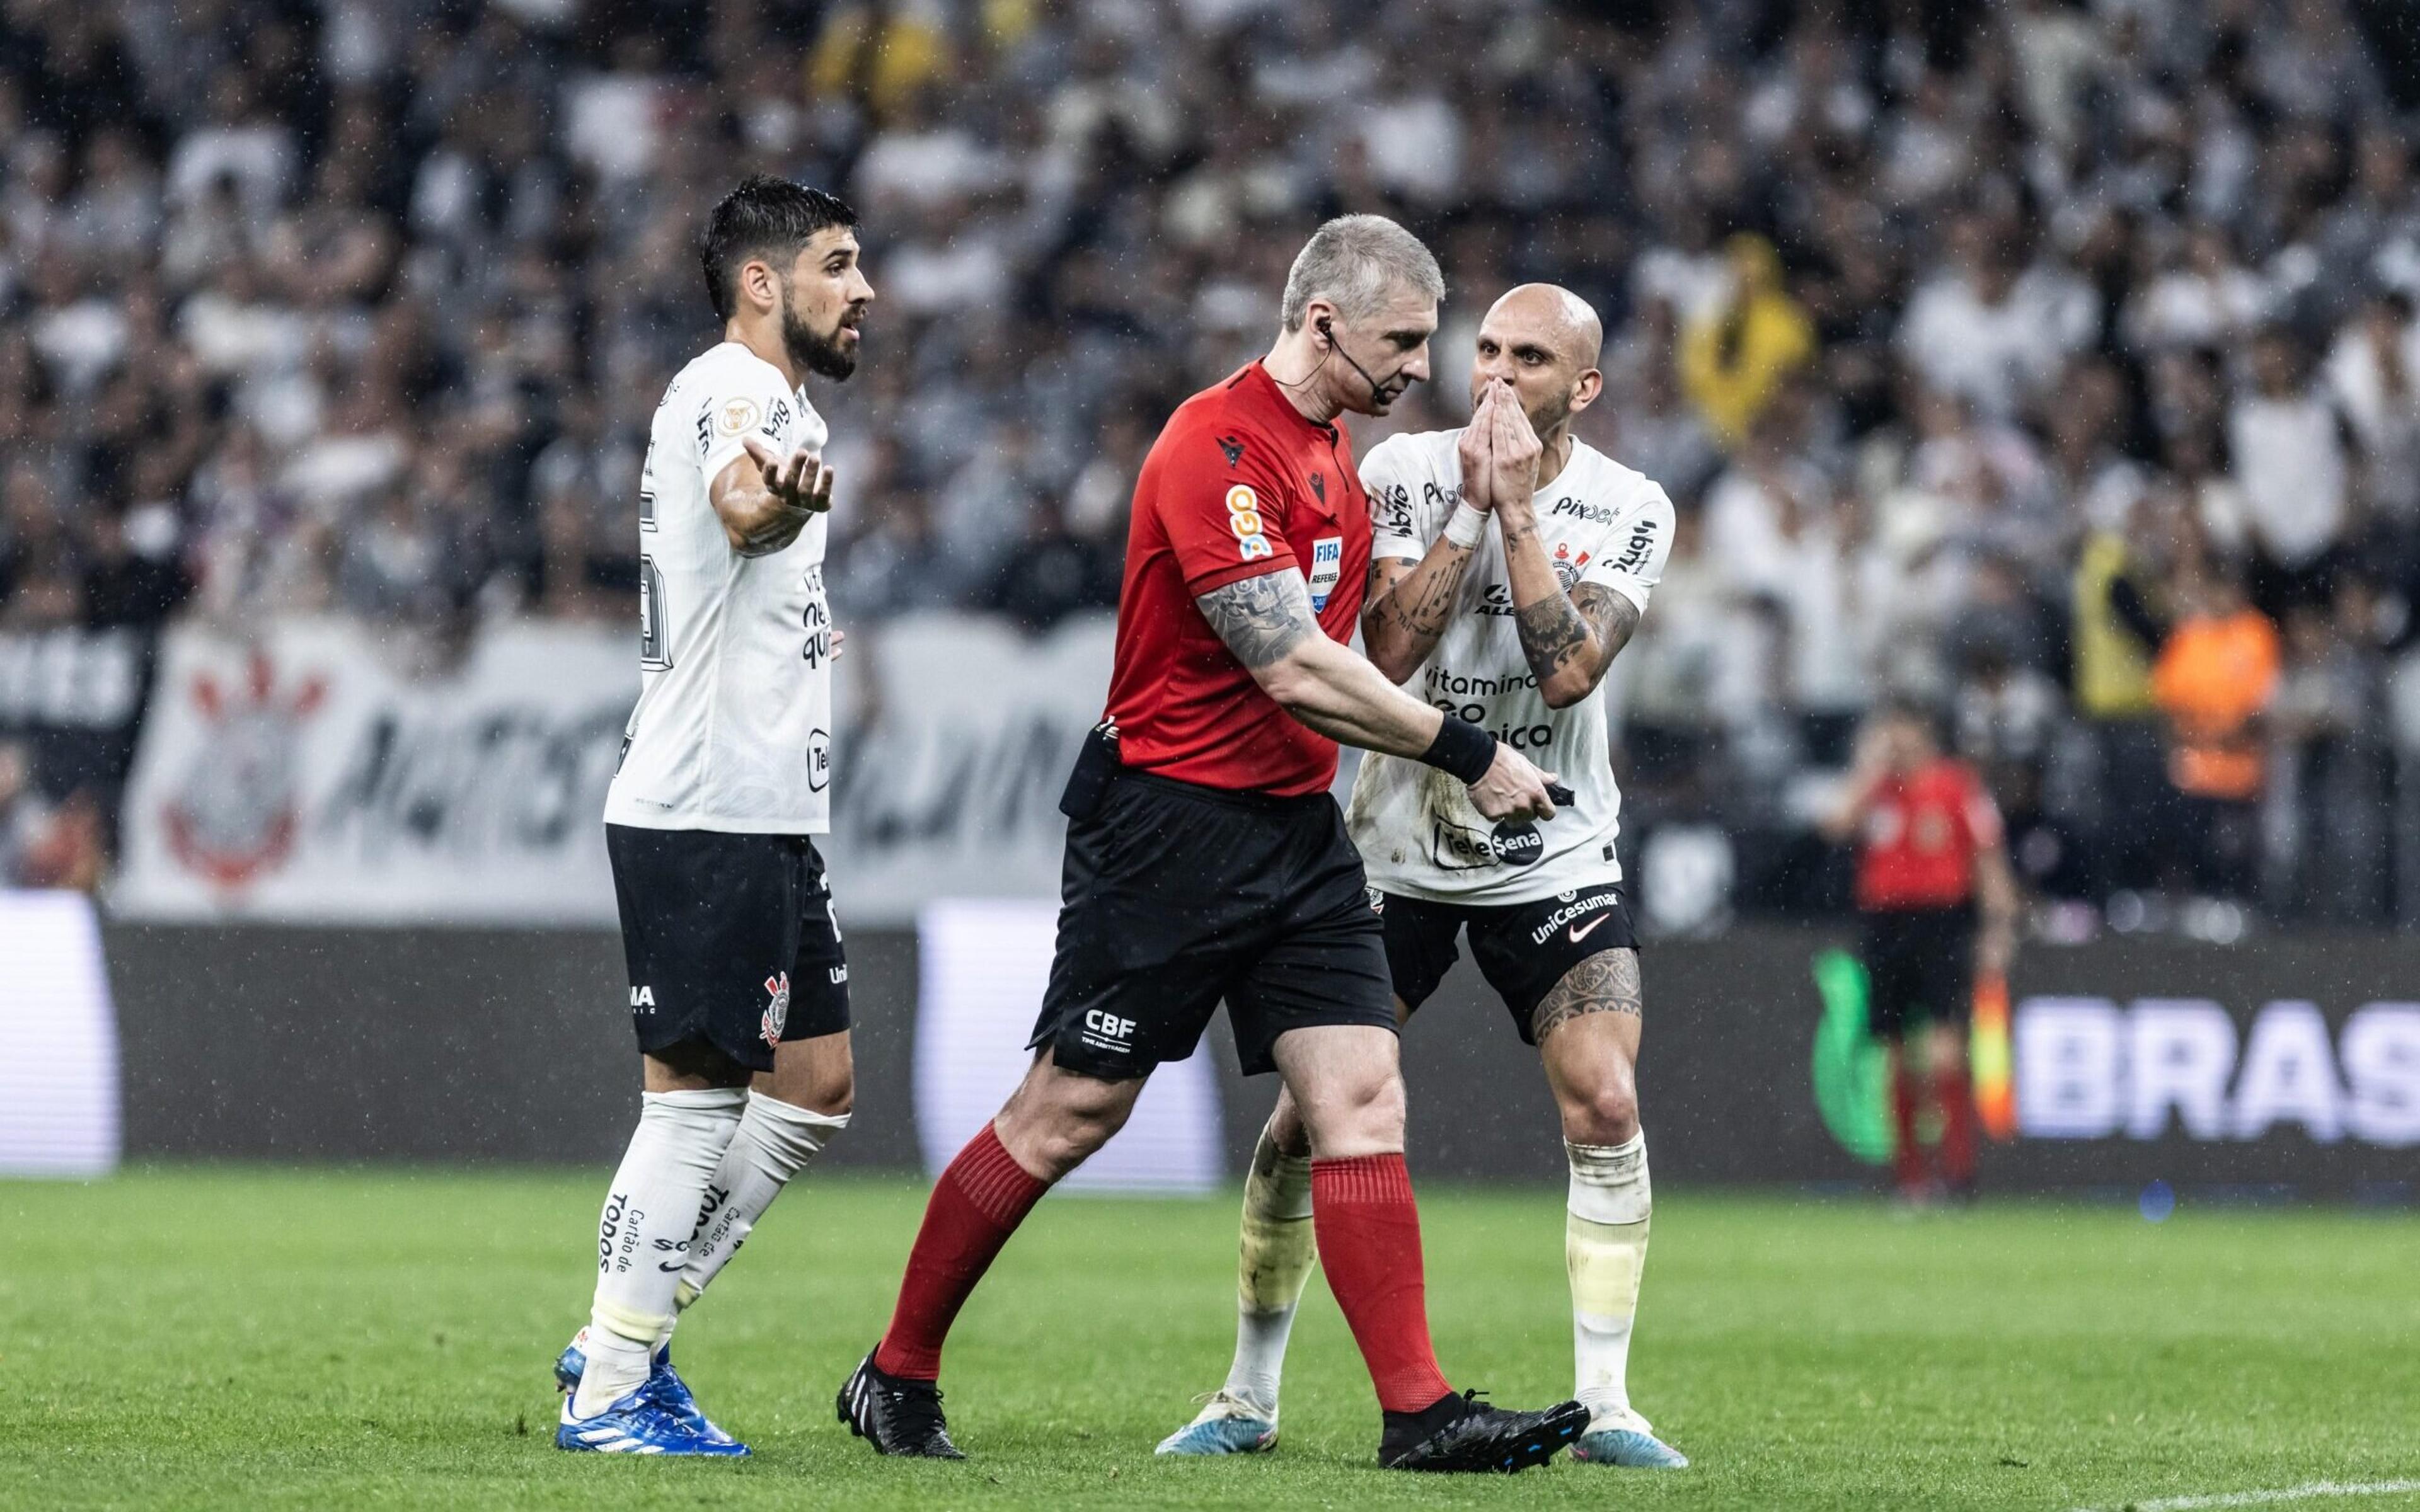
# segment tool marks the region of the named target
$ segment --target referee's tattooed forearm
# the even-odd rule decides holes
[[[1210,625],[1235,656],[1247,669],[1258,669],[1277,662],[1317,629],[1304,583],[1298,572],[1278,571],[1240,580],[1204,594],[1198,602]]]

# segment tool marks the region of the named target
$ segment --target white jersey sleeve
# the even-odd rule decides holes
[[[820,444],[792,440],[792,428],[802,401],[785,387],[781,372],[731,343],[704,359],[699,392],[691,402],[699,442],[702,482],[710,490],[713,481],[732,461],[745,454],[745,442],[752,438],[776,455],[786,456],[796,444]]]
[[[1401,434],[1387,439],[1359,460],[1359,473],[1370,503],[1373,527],[1372,559],[1422,559],[1444,528],[1459,498],[1459,465],[1455,450],[1460,430],[1438,433]],[[1440,440],[1444,468],[1438,467]]]
[[[1633,602],[1643,615],[1652,591],[1660,579],[1669,553],[1675,528],[1675,509],[1662,487],[1634,473],[1638,486],[1629,491],[1630,501],[1624,515],[1609,532],[1601,554],[1581,571],[1576,581],[1598,583],[1617,590]]]

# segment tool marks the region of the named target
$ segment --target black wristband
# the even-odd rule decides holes
[[[1494,763],[1497,738],[1479,726],[1446,714],[1437,735],[1419,759],[1424,764],[1442,769],[1469,785],[1483,777]]]

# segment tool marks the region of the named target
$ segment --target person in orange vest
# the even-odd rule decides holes
[[[1834,842],[1860,841],[1855,901],[1864,924],[1860,958],[1868,975],[1869,1024],[1889,1050],[1897,1181],[1902,1199],[1921,1206],[1946,1191],[1962,1199],[1974,1194],[1978,1117],[1966,1063],[1966,1032],[1977,975],[2004,975],[2015,948],[2018,895],[1997,808],[1972,767],[1942,752],[1930,712],[1913,703],[1893,702],[1877,708],[1859,735],[1856,758],[1840,800],[1821,827]],[[1918,1112],[1929,1100],[1940,1116],[1939,1177],[1931,1177],[1918,1134]],[[1921,1033],[1915,1055],[1905,1043],[1911,1029]]]
[[[2167,777],[2174,793],[2165,829],[2177,847],[2175,852],[2195,892],[2240,902],[2249,893],[2258,828],[2257,808],[2267,779],[2265,714],[2279,683],[2282,652],[2276,627],[2250,604],[2239,577],[2223,565],[2204,562],[2187,565],[2177,584],[2180,613],[2159,651],[2152,673],[2152,695],[2168,723]]]

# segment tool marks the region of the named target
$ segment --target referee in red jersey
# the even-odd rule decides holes
[[[1927,1098],[1936,1103],[1941,1123],[1940,1177],[1951,1193],[1970,1197],[1974,1189],[1977,1119],[1965,1042],[1976,973],[2005,973],[2013,950],[2017,894],[1996,807],[1973,769],[1941,752],[1927,711],[1897,702],[1879,708],[1864,729],[1847,792],[1823,827],[1837,842],[1860,838],[1855,903],[1863,919],[1862,961],[1869,978],[1869,1023],[1889,1049],[1898,1186],[1903,1198],[1921,1204],[1937,1194],[1917,1134],[1917,1111]],[[1913,1057],[1905,1041],[1913,1029],[1923,1036]]]
[[[1025,1081],[939,1180],[914,1246],[889,1330],[840,1393],[840,1415],[882,1453],[954,1458],[936,1386],[946,1331],[983,1274],[1038,1198],[1119,1130],[1156,1065],[1188,1057],[1223,998],[1247,1075],[1277,1071],[1300,1108],[1311,1141],[1313,1228],[1331,1288],[1371,1371],[1383,1414],[1380,1463],[1407,1470],[1515,1470],[1548,1459],[1587,1424],[1578,1402],[1528,1413],[1483,1406],[1452,1392],[1435,1360],[1426,1319],[1419,1219],[1403,1157],[1404,1094],[1382,929],[1330,789],[1341,742],[1424,761],[1492,819],[1553,817],[1552,778],[1488,733],[1404,694],[1347,646],[1362,605],[1373,530],[1341,412],[1377,415],[1426,376],[1443,282],[1429,250],[1392,221],[1360,214],[1323,224],[1292,265],[1270,353],[1180,406],[1152,448],[1136,485],[1106,721],[1088,743],[1062,804],[1069,817],[1056,955]]]

